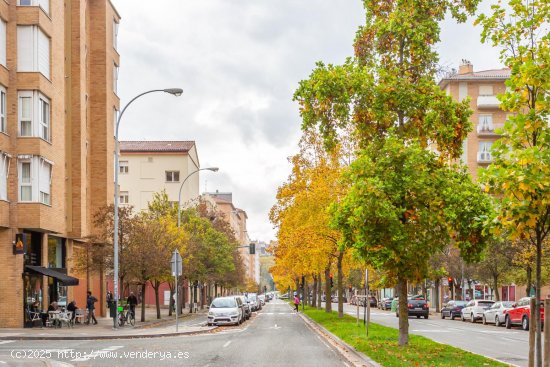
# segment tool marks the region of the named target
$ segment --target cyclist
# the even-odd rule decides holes
[[[127,305],[129,306],[129,310],[133,318],[134,317],[135,319],[135,308],[137,304],[138,303],[137,298],[133,292],[131,292],[127,299]]]

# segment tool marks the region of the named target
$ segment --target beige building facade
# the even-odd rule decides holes
[[[116,33],[121,18],[109,0],[91,0],[84,2],[73,0],[10,0],[0,2],[0,279],[0,327],[20,327],[25,324],[30,304],[38,302],[40,308],[46,308],[49,302],[56,301],[63,305],[69,299],[76,299],[79,305],[84,305],[86,289],[90,289],[103,304],[104,284],[102,274],[80,275],[74,267],[75,256],[82,250],[85,237],[93,233],[92,216],[98,208],[113,202],[113,121],[120,104],[113,75],[120,61],[116,45]]]
[[[219,211],[229,223],[241,248],[239,250],[245,268],[246,278],[251,281],[257,282],[257,254],[250,254],[249,245],[252,242],[247,231],[247,221],[248,217],[245,211],[236,207],[233,203],[232,193],[226,192],[207,192],[202,194],[202,198],[215,210]]]
[[[165,190],[172,204],[177,205],[180,187],[182,187],[181,201],[183,208],[199,198],[199,172],[193,173],[200,169],[199,161],[195,142],[191,141],[120,141],[119,187],[119,202],[123,205],[131,205],[136,212],[147,209],[149,201],[153,199],[153,194]]]

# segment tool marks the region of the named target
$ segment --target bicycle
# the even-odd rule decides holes
[[[125,323],[128,323],[133,326],[135,325],[135,311],[130,309],[127,309],[125,313],[125,307],[123,306],[119,306],[118,309],[118,323],[120,327],[124,326]]]

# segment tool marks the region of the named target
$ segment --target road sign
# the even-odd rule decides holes
[[[182,258],[178,251],[179,250],[174,250],[171,260],[171,266],[172,276],[176,277],[181,275],[182,273]]]

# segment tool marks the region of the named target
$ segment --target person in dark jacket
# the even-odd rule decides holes
[[[127,303],[129,307],[130,312],[135,316],[135,308],[138,302],[138,300],[134,293],[132,292],[131,292],[127,299]]]
[[[69,311],[72,313],[71,316],[71,321],[74,325],[75,321],[76,311],[78,309],[76,306],[76,301],[74,300],[67,305],[67,311]]]
[[[89,324],[92,319],[94,325],[97,324],[97,320],[96,320],[94,312],[95,308],[95,302],[97,302],[97,298],[93,296],[91,292],[89,290],[87,293],[87,298],[86,307],[88,311],[88,317],[86,323],[87,324]]]

